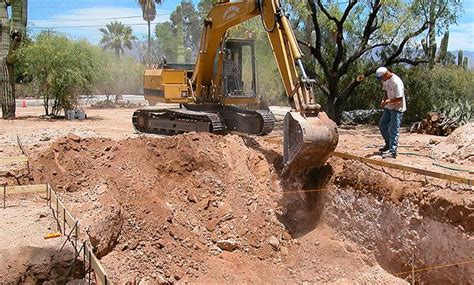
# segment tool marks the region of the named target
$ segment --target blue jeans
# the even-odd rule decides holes
[[[382,135],[385,142],[385,145],[389,147],[389,151],[394,154],[397,154],[397,150],[400,133],[400,127],[402,119],[403,113],[399,111],[388,109],[385,108],[382,116],[379,123],[379,127]]]

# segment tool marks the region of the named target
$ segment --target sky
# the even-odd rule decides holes
[[[93,43],[98,43],[101,35],[98,28],[112,21],[116,18],[124,24],[131,25],[136,36],[141,40],[146,38],[147,26],[141,17],[141,10],[137,5],[135,0],[78,0],[74,1],[68,0],[29,0],[29,26],[32,32],[36,32],[47,27],[56,27],[56,30],[64,32],[75,38],[86,38]],[[460,49],[474,51],[474,0],[458,0],[464,3],[464,13],[458,20],[458,24],[450,27],[450,38],[448,50],[456,50]],[[169,19],[170,14],[181,0],[164,0],[162,5],[157,7],[157,11],[158,15],[153,24],[165,21]],[[193,0],[194,4],[199,0]],[[437,38],[440,40],[441,36]]]

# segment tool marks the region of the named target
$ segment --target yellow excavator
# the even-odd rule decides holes
[[[229,29],[254,17],[261,16],[262,26],[266,30],[283,83],[292,110],[286,114],[284,121],[284,145],[283,156],[284,170],[302,171],[323,166],[338,144],[337,126],[326,114],[316,102],[313,93],[315,81],[307,76],[301,60],[302,54],[292,29],[279,0],[263,0],[237,1],[221,0],[213,6],[204,22],[199,52],[195,65],[163,63],[159,68],[146,70],[144,76],[144,91],[145,97],[153,107],[158,103],[179,103],[180,108],[150,108],[136,110],[133,115],[133,125],[137,131],[147,133],[174,134],[193,131],[200,132],[225,133],[231,131],[262,136],[269,133],[274,129],[275,117],[268,108],[254,109],[247,107],[258,105],[256,67],[253,39],[228,39],[227,34]]]

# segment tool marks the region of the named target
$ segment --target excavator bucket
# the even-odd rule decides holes
[[[338,141],[337,125],[323,112],[319,112],[316,116],[311,117],[302,115],[298,112],[287,112],[284,121],[284,151],[283,160],[284,166],[283,173],[300,174],[312,169],[320,168],[324,165],[331,154],[336,148]]]

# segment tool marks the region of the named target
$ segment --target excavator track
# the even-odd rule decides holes
[[[132,118],[133,126],[138,132],[145,133],[163,134],[170,135],[193,131],[198,132],[220,133],[225,131],[226,127],[219,115],[215,113],[205,112],[199,112],[183,109],[140,109],[135,111]]]
[[[268,110],[250,110],[241,108],[234,106],[226,106],[211,104],[186,104],[185,106],[187,109],[199,112],[208,112],[219,113],[226,126],[226,131],[233,131],[247,134],[263,136],[271,132],[275,125],[276,120],[272,112]]]
[[[144,133],[150,133],[170,135],[188,132],[199,132],[222,133],[226,131],[233,131],[247,134],[260,135],[265,135],[271,132],[275,125],[275,118],[271,111],[263,110],[248,110],[231,106],[205,105],[186,105],[186,109],[140,109],[134,112],[132,120],[134,128],[139,132]]]

